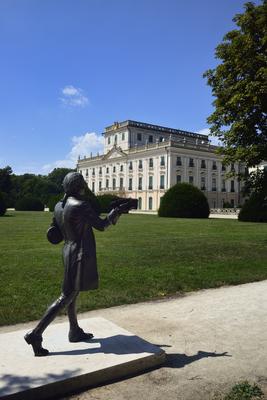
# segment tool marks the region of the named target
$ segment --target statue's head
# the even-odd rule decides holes
[[[82,174],[81,174],[77,172],[69,172],[65,177],[62,184],[64,189],[64,191],[68,196],[80,194],[87,186]]]

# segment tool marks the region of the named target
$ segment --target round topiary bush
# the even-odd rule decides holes
[[[97,196],[98,201],[100,205],[100,212],[103,213],[108,213],[110,210],[110,203],[114,200],[118,199],[118,196],[110,194],[105,194]]]
[[[3,216],[5,214],[6,210],[6,202],[5,202],[3,194],[0,191],[0,216]]]
[[[242,207],[240,212],[238,216],[239,221],[258,222],[267,222],[267,194],[264,192],[259,192],[257,193],[253,193],[251,196]]]
[[[38,199],[36,198],[26,197],[18,200],[15,205],[15,210],[20,211],[43,211],[44,209],[44,204]]]
[[[208,202],[205,196],[199,189],[192,185],[187,183],[178,183],[169,189],[164,195],[161,200],[160,207],[157,214],[161,217],[168,217],[191,218],[208,218],[210,211],[209,207]]]

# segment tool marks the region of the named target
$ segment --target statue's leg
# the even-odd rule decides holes
[[[78,325],[76,307],[76,301],[78,296],[78,292],[77,294],[68,306],[67,310],[68,314],[68,317],[70,326],[70,330],[76,331],[75,330],[79,327]]]
[[[30,332],[25,335],[25,339],[27,343],[32,345],[34,352],[36,356],[44,356],[48,354],[48,350],[44,349],[42,346],[42,335],[44,331],[47,327],[55,318],[59,312],[61,310],[65,307],[69,305],[78,294],[78,291],[73,291],[68,294],[62,293],[60,297],[49,307],[40,321],[34,329]]]
[[[69,341],[72,342],[76,342],[85,341],[89,340],[93,338],[93,334],[91,333],[85,333],[81,327],[80,329],[77,319],[76,305],[76,301],[78,296],[78,294],[77,294],[68,306],[68,316],[70,325],[69,336]]]

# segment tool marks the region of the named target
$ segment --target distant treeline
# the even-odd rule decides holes
[[[42,175],[28,174],[18,175],[14,174],[10,166],[6,166],[5,168],[0,169],[0,192],[2,195],[8,208],[14,208],[18,202],[26,198],[32,198],[37,199],[45,205],[47,205],[56,198],[60,198],[63,193],[62,182],[65,175],[69,172],[74,171],[74,170],[66,168],[56,168],[47,175]]]

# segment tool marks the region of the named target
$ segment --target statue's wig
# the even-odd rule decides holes
[[[79,193],[81,189],[85,188],[86,186],[86,182],[85,182],[83,177],[81,173],[75,172],[69,172],[65,177],[62,184],[64,191],[67,196],[75,195]]]

